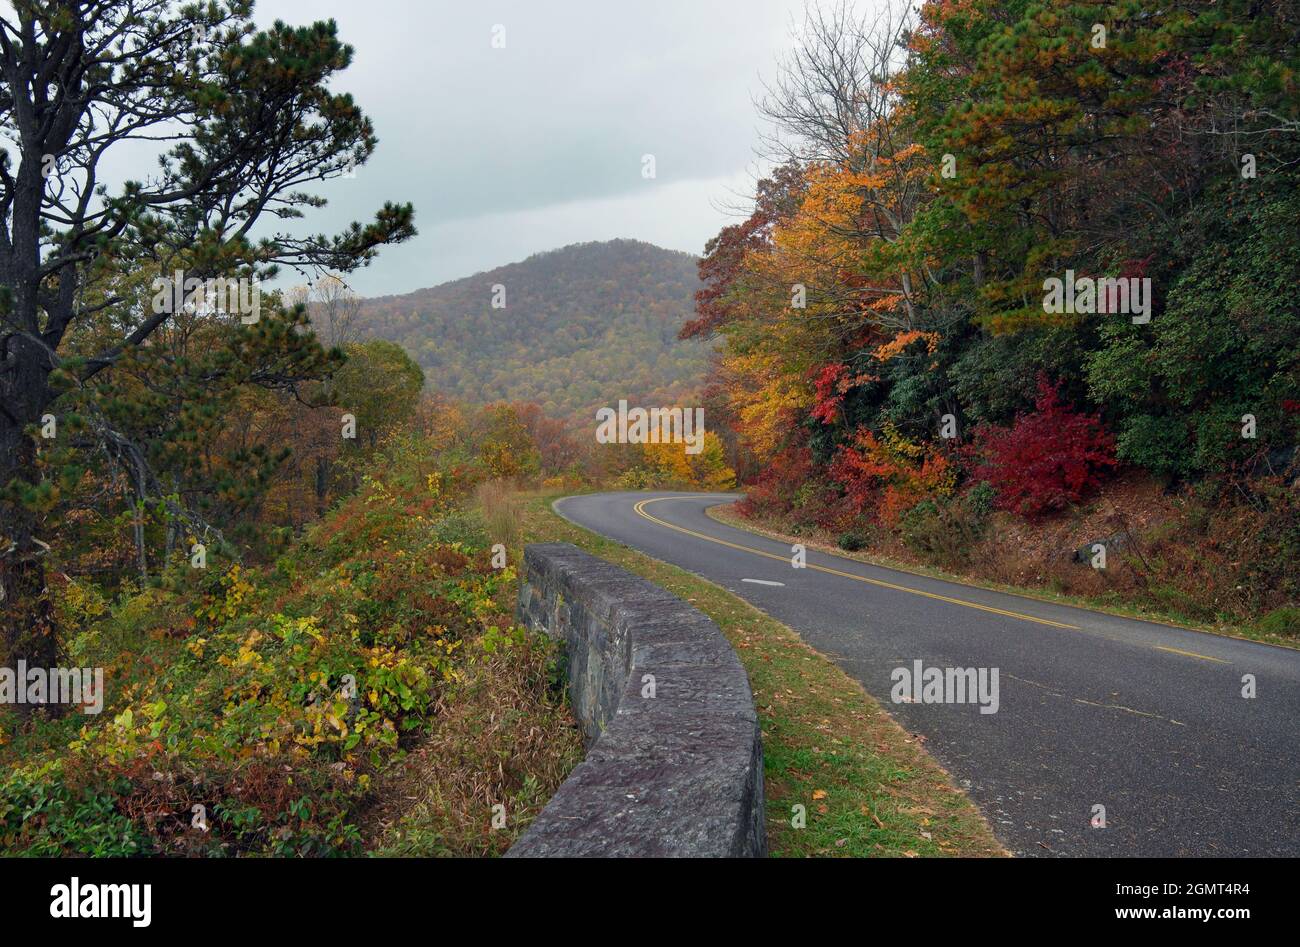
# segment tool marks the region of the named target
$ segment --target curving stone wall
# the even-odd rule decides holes
[[[565,641],[571,704],[584,732],[588,752],[527,831],[507,853],[513,857],[564,856],[765,856],[766,850],[760,730],[747,677],[731,647],[712,620],[663,589],[566,543],[527,545],[518,608],[520,621]]]

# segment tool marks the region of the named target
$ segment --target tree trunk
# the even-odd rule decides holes
[[[910,274],[903,272],[901,276],[903,295],[908,321],[908,330],[912,329],[914,325],[915,313],[913,300],[912,285]]]
[[[41,520],[37,514],[16,504],[0,501],[0,647],[3,651],[2,665],[17,669],[19,659],[29,667],[52,668],[59,664],[59,647],[53,611],[46,582],[45,557],[47,550],[36,535]],[[35,459],[35,445],[18,429],[11,427],[0,435],[7,442],[1,448],[7,454],[29,464]],[[36,709],[30,704],[16,704],[15,709],[22,717]],[[25,444],[13,444],[14,429]]]
[[[3,664],[13,668],[20,659],[33,667],[52,668],[58,665],[59,648],[57,632],[46,581],[45,557],[49,550],[38,535],[44,517],[15,499],[6,499],[0,494],[0,646]],[[51,399],[44,370],[20,349],[34,343],[16,335],[0,341],[0,357],[5,346],[18,350],[19,359],[8,371],[0,372],[0,491],[17,478],[30,482],[36,481],[36,444],[23,428],[38,422]],[[31,711],[30,705],[17,705],[20,712]]]
[[[326,504],[328,489],[329,461],[323,454],[316,457],[315,485],[317,516],[324,517],[327,508]]]
[[[135,486],[135,506],[133,522],[134,535],[137,552],[137,565],[140,572],[142,583],[147,583],[149,576],[147,551],[145,543],[145,525],[144,521],[147,487],[142,458],[135,454],[132,458],[134,470]]]

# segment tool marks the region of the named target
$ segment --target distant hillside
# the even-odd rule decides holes
[[[359,318],[364,336],[388,339],[402,345],[424,368],[430,385],[448,395],[473,402],[504,400],[536,401],[551,415],[578,423],[594,423],[595,408],[625,399],[649,405],[678,403],[698,391],[706,365],[706,345],[676,340],[678,328],[691,314],[697,281],[695,257],[637,241],[617,240],[572,245],[483,273],[408,294],[365,299]],[[492,309],[493,285],[504,285],[506,309]]]

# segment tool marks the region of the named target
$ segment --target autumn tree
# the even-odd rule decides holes
[[[705,285],[683,335],[722,336],[710,395],[764,469],[757,508],[799,503],[819,525],[843,524],[846,516],[896,521],[907,505],[956,490],[972,463],[960,447],[976,431],[1051,431],[1076,416],[1115,433],[1114,457],[1172,478],[1283,468],[1293,456],[1300,392],[1293,351],[1295,254],[1284,236],[1295,231],[1300,105],[1294,58],[1300,27],[1294,3],[1128,0],[927,0],[913,20],[888,12],[860,22],[847,6],[811,10],[779,77],[760,104],[784,186],[761,183],[751,217],[711,240],[700,270]],[[1150,281],[1148,320],[1112,313],[1044,313],[1043,279],[1066,272]],[[1049,404],[1034,385],[1043,373],[1060,382]],[[1114,464],[1097,464],[1088,486],[1111,474]],[[793,476],[813,479],[807,489],[777,482]]]
[[[346,361],[334,374],[326,389],[325,400],[338,406],[339,411],[355,418],[358,440],[371,449],[375,447],[385,432],[402,423],[412,415],[425,383],[423,371],[400,346],[383,339],[352,343],[345,348]]]
[[[540,471],[545,474],[555,474],[581,467],[590,451],[584,451],[562,420],[547,416],[541,406],[531,402],[512,405],[537,451]]]
[[[540,456],[516,405],[502,402],[485,406],[473,418],[470,429],[470,436],[486,479],[512,480],[534,476],[540,471]]]
[[[311,283],[294,287],[286,296],[288,303],[306,306],[314,332],[323,345],[329,348],[340,348],[360,340],[362,332],[360,316],[362,300],[339,275],[328,273]]]

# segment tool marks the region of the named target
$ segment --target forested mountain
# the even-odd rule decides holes
[[[358,320],[363,334],[399,342],[423,367],[430,386],[452,397],[478,403],[501,400],[537,402],[548,414],[577,423],[592,421],[596,407],[616,403],[619,398],[650,405],[679,403],[693,395],[704,373],[707,347],[699,341],[677,341],[677,329],[691,311],[698,282],[694,257],[630,239],[573,245],[415,293],[365,300]]]

